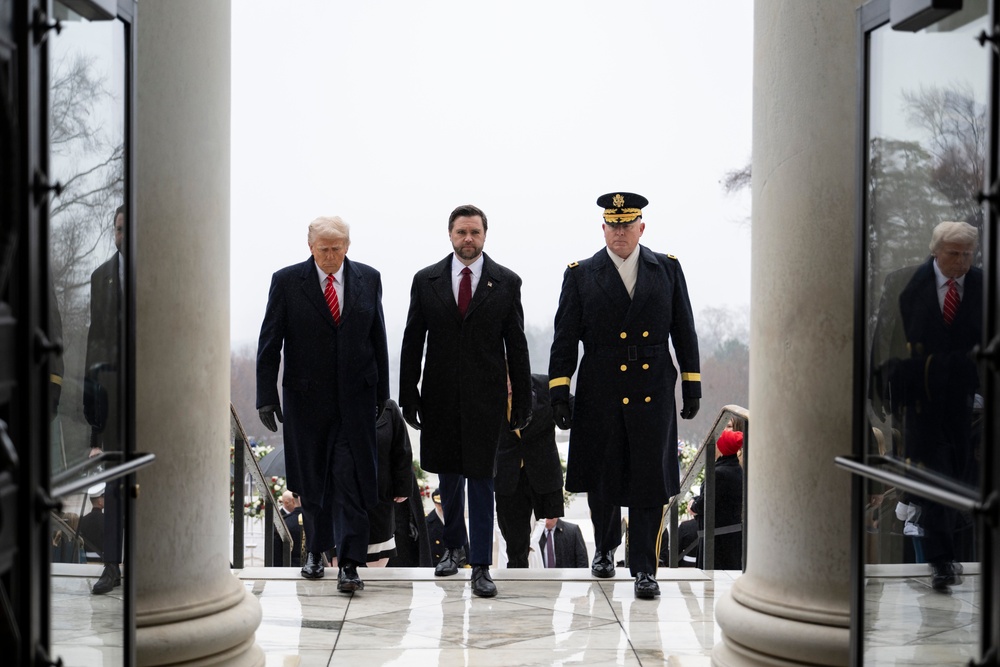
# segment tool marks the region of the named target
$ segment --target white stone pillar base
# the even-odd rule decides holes
[[[841,666],[849,663],[849,627],[822,624],[803,619],[796,620],[758,611],[737,601],[735,595],[726,595],[716,603],[716,619],[724,629],[724,640],[713,648],[712,663],[719,667],[770,667]],[[778,648],[780,656],[772,653]]]
[[[244,590],[234,576],[234,581],[241,589],[242,595],[238,596],[235,604],[221,610],[210,610],[207,616],[199,614],[205,610],[199,607],[189,607],[182,610],[173,610],[174,620],[168,620],[168,614],[159,613],[156,618],[147,618],[137,615],[136,644],[137,665],[145,666],[164,666],[207,667],[211,666],[242,667],[262,667],[265,663],[264,653],[254,642],[254,634],[262,615],[259,601],[248,591]]]

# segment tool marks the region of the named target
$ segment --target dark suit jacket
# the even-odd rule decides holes
[[[556,559],[556,567],[576,568],[589,567],[585,543],[579,527],[575,524],[558,519],[554,530],[555,538],[554,550]],[[545,531],[543,532],[538,544],[543,554],[546,548],[547,538]]]
[[[555,440],[555,430],[549,398],[548,376],[539,374],[532,374],[533,395],[532,420],[519,436],[507,428],[501,432],[497,462],[497,473],[494,482],[495,494],[505,496],[514,494],[517,489],[522,463],[531,488],[538,495],[562,490],[563,481],[561,463]]]
[[[116,252],[113,256],[94,271],[91,277],[90,326],[88,330],[84,385],[84,414],[88,422],[101,437],[99,442],[105,449],[114,450],[119,449],[118,406],[118,395],[120,343],[120,324],[122,296],[119,272],[120,253]]]
[[[284,357],[283,394],[284,437],[287,487],[313,502],[324,504],[329,491],[326,487],[331,446],[338,436],[350,442],[357,479],[363,494],[361,501],[366,508],[377,504],[376,402],[388,400],[388,362],[380,274],[370,266],[344,259],[344,295],[341,305],[341,324],[336,326],[325,299],[313,257],[304,262],[281,269],[273,275],[258,345],[257,366],[257,407],[279,404],[277,385],[279,364]]]
[[[549,368],[550,383],[564,382],[563,387],[552,386],[551,401],[567,400],[569,379],[577,369],[578,347],[582,340],[584,353],[579,365],[567,468],[566,489],[574,492],[595,491],[602,487],[615,504],[644,507],[666,504],[679,489],[676,413],[674,390],[678,375],[667,344],[672,343],[680,367],[683,397],[701,397],[699,354],[694,321],[683,272],[677,259],[639,246],[637,282],[631,299],[605,247],[590,258],[573,264],[565,272],[557,311]]]
[[[445,259],[416,273],[412,284],[410,303],[401,349],[399,402],[401,407],[419,407],[421,412],[421,465],[431,472],[460,474],[473,478],[494,478],[499,435],[508,429],[506,377],[509,369],[513,406],[525,411],[531,408],[530,369],[520,296],[521,278],[485,255],[482,274],[464,319],[459,314],[452,286],[451,268],[452,258],[450,253]]]

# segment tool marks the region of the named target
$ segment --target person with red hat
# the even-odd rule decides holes
[[[714,488],[707,491],[714,493],[715,504],[714,570],[742,570],[742,520],[743,498],[743,471],[739,456],[743,446],[744,437],[742,424],[731,418],[716,443],[715,481]],[[696,515],[700,534],[704,529],[704,495],[707,490],[703,487],[699,496],[694,499],[691,509]],[[699,549],[697,567],[704,568],[704,547]]]

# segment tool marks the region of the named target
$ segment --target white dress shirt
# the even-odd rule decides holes
[[[940,309],[943,314],[944,308],[944,303],[948,288],[947,281],[950,279],[942,273],[935,259],[933,266],[936,278],[937,294]],[[966,276],[964,275],[955,279],[955,281],[960,301],[964,296],[964,281]]]
[[[607,249],[608,254],[617,268],[620,276],[631,298],[633,297],[635,286],[637,279],[637,274],[639,251],[640,246],[637,244],[635,248],[628,258],[623,259],[608,248]]]
[[[453,293],[457,305],[458,301],[458,294],[461,278],[461,272],[466,267],[458,257],[453,254],[451,268]],[[468,267],[472,273],[471,278],[471,295],[475,294],[482,272],[484,261],[483,255],[481,253],[478,258]]]
[[[333,274],[334,278],[334,289],[337,296],[340,309],[342,316],[344,299],[343,290],[343,279],[344,263],[342,263],[339,269]],[[320,282],[321,292],[325,293],[327,278],[329,274],[326,273],[314,262]]]

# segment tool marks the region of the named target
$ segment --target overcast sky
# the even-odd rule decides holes
[[[451,253],[446,218],[455,206],[471,202],[486,211],[489,221],[485,252],[522,276],[526,324],[533,327],[551,326],[565,266],[604,247],[597,196],[620,189],[646,195],[644,245],[680,258],[696,314],[706,307],[746,308],[749,303],[749,193],[728,196],[719,184],[726,172],[748,163],[751,151],[752,3],[745,0],[685,3],[654,1],[367,2],[303,1],[279,5],[255,0],[233,2],[232,337],[234,346],[256,343],[272,272],[307,258],[306,227],[318,215],[341,215],[351,226],[350,258],[381,270],[391,356],[397,356],[413,273]]]

